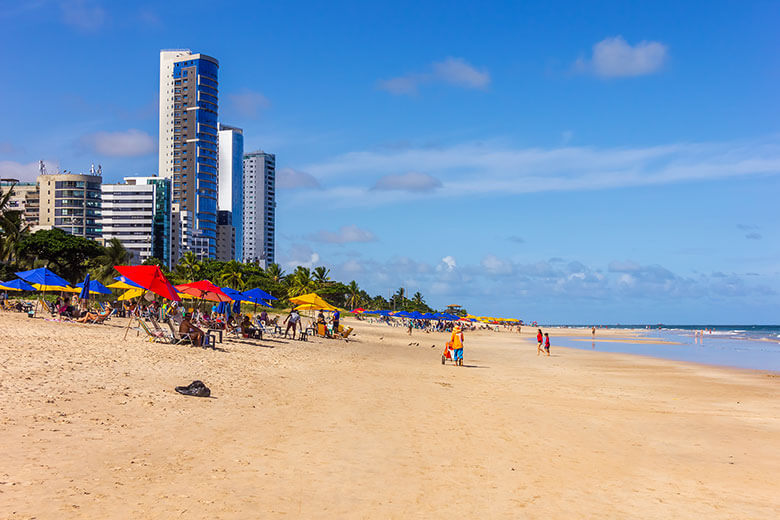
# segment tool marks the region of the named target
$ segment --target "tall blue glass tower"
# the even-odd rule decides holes
[[[194,54],[187,50],[165,50],[160,52],[160,122],[159,173],[161,177],[172,179],[171,194],[171,261],[174,265],[182,255],[191,250],[200,258],[214,258],[216,253],[218,126],[218,60],[203,54]]]

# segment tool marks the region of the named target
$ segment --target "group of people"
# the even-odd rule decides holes
[[[538,329],[537,336],[537,340],[538,344],[537,349],[537,356],[538,356],[545,352],[548,357],[550,356],[550,339],[548,333],[542,333],[542,329]]]

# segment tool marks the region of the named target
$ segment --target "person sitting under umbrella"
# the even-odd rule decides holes
[[[179,333],[182,335],[188,335],[193,345],[193,346],[200,347],[204,337],[204,332],[199,328],[192,324],[191,319],[191,314],[185,314],[179,327]]]

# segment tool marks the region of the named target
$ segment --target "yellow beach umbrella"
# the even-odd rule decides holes
[[[68,286],[55,286],[36,284],[31,284],[39,291],[60,291],[77,293],[82,290],[79,288],[75,288]]]
[[[119,301],[124,301],[143,296],[145,289],[141,288],[137,288],[133,287],[127,291],[118,298]]]
[[[107,288],[114,289],[125,289],[123,290],[132,289],[138,289],[138,287],[131,285],[121,281],[116,282],[106,286]]]
[[[288,300],[292,303],[300,306],[307,305],[306,310],[337,310],[337,308],[331,305],[315,293],[310,293],[300,296],[291,298]]]

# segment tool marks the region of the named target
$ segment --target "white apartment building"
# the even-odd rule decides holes
[[[229,259],[241,260],[243,256],[243,208],[244,204],[243,187],[243,133],[242,129],[220,123],[218,134],[218,188],[217,259],[225,260],[224,256],[225,252],[224,243],[225,236],[232,234],[235,240],[234,254]],[[227,233],[223,226],[233,226],[234,231]],[[224,223],[228,218],[223,212],[230,212],[229,223]],[[220,237],[224,242],[220,248]]]
[[[103,240],[107,243],[113,238],[117,238],[133,256],[132,263],[139,264],[151,257],[156,257],[168,266],[170,258],[170,181],[156,177],[126,177],[123,184],[105,184],[101,185],[103,206],[101,224],[103,232]]]
[[[243,217],[243,262],[256,262],[265,268],[269,264],[275,262],[275,155],[260,151],[244,154],[243,167],[243,182],[244,194]]]

